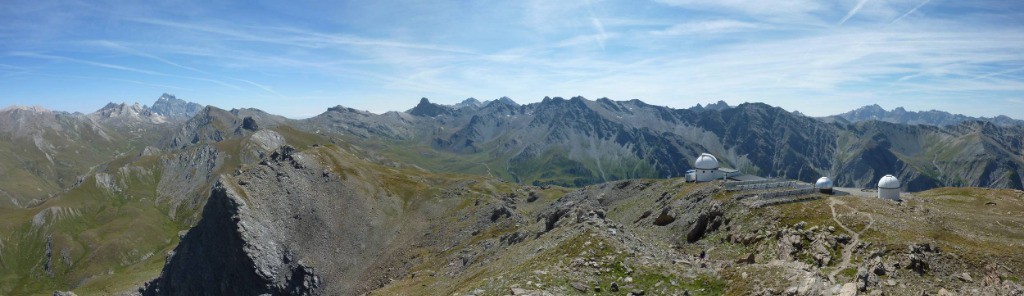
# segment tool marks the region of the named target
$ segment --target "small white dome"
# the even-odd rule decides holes
[[[899,180],[895,177],[892,175],[886,175],[879,180],[878,184],[878,188],[891,189],[899,189],[901,185]]]
[[[833,182],[830,178],[826,177],[822,177],[817,180],[817,181],[815,185],[815,188],[822,189],[832,189],[833,187]]]
[[[716,157],[712,155],[707,153],[703,153],[695,161],[694,165],[697,169],[708,170],[714,170],[719,168],[719,163]]]

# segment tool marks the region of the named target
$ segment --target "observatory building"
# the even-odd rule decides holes
[[[814,188],[821,193],[830,194],[834,193],[833,192],[833,181],[828,177],[824,177],[819,178],[816,183],[815,182]]]
[[[886,175],[880,179],[878,183],[878,198],[900,201],[900,182],[897,178],[892,175]]]
[[[694,161],[695,173],[695,181],[700,182],[705,182],[713,180],[720,177],[719,174],[719,163],[716,157],[707,153],[703,153]]]
[[[729,168],[721,167],[719,161],[714,155],[707,153],[703,153],[696,158],[693,165],[695,169],[688,170],[685,175],[687,182],[706,182],[718,179],[728,179],[736,181],[764,179],[755,176],[742,174],[738,170]]]

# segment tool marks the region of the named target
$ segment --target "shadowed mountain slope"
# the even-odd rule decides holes
[[[626,178],[682,176],[692,165],[692,158],[704,152],[715,154],[725,165],[752,174],[783,177],[810,182],[822,176],[835,176],[839,186],[870,188],[881,175],[894,174],[904,179],[905,189],[922,190],[939,186],[971,186],[1021,188],[1024,162],[1021,143],[1024,127],[987,124],[967,121],[954,126],[940,127],[869,122],[851,124],[824,122],[761,103],[728,106],[723,103],[680,109],[649,105],[638,100],[614,101],[603,98],[593,101],[580,97],[566,99],[555,97],[534,104],[520,105],[499,100],[489,102],[480,108],[455,108],[431,103],[425,98],[409,112],[391,112],[379,115],[337,106],[320,115],[297,123],[302,129],[340,136],[360,143],[392,158],[432,170],[492,175],[526,184],[576,186]]]

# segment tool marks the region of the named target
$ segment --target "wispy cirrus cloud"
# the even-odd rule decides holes
[[[689,22],[677,24],[661,30],[651,32],[656,35],[677,35],[700,34],[715,34],[765,29],[769,27],[762,24],[726,19],[721,19],[717,20],[710,20]]]
[[[235,89],[241,89],[237,86],[226,83],[219,80],[206,78],[187,76],[177,75],[133,67],[93,61],[61,56],[30,52],[12,52],[7,54],[11,56],[34,58],[63,62],[70,62],[84,65],[129,72],[158,76],[170,77],[208,82]]]
[[[847,21],[858,13],[864,6],[869,0],[858,0],[857,4],[850,10],[847,13],[838,23],[837,26],[841,26],[842,25]]]
[[[932,0],[924,0],[905,13],[894,19],[890,22],[890,25],[898,22],[904,18],[912,14],[922,7],[930,2]]]
[[[828,2],[809,0],[787,0],[769,1],[757,0],[753,1],[737,0],[708,1],[694,0],[654,0],[660,3],[695,10],[721,12],[755,17],[762,20],[779,23],[798,24],[813,26],[822,26],[824,23],[818,13],[828,8]]]
[[[95,20],[68,34],[67,23],[37,39],[15,30],[0,28],[0,51],[36,54],[7,56],[0,71],[19,80],[3,79],[0,87],[24,94],[47,89],[24,81],[43,83],[46,74],[91,72],[140,83],[113,84],[111,79],[97,79],[108,89],[132,89],[124,85],[175,86],[210,103],[285,110],[292,116],[316,114],[327,106],[341,104],[377,112],[399,110],[425,96],[446,104],[471,96],[484,99],[510,96],[521,102],[537,101],[545,95],[632,98],[677,108],[725,98],[728,102],[761,101],[813,115],[827,115],[875,102],[901,104],[910,109],[932,108],[938,102],[954,102],[953,98],[1003,102],[1002,97],[1024,97],[1022,25],[1015,21],[1024,8],[988,0],[966,3],[920,0],[836,0],[727,1],[667,0],[625,2],[576,0],[562,1],[529,0],[478,5],[464,2],[404,3],[334,2],[320,5],[290,6],[271,3],[246,4],[244,9],[185,4],[154,9],[144,5],[112,5],[122,11],[106,15],[102,9],[84,9],[66,19]],[[993,104],[971,104],[975,115],[992,115],[1012,108],[987,108]],[[77,89],[96,92],[95,88],[84,84]],[[315,105],[286,103],[303,99]],[[45,40],[40,44],[10,40]]]
[[[220,24],[201,24],[151,19],[129,19],[129,21],[138,23],[205,33],[231,38],[235,41],[242,41],[274,44],[293,47],[314,48],[345,46],[380,47],[388,47],[434,51],[465,54],[475,54],[470,51],[458,48],[402,42],[393,40],[364,38],[343,34],[333,34],[299,29],[292,27],[280,27],[252,25],[248,26],[231,26]]]

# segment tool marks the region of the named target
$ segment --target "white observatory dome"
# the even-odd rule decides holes
[[[696,160],[694,164],[695,168],[702,170],[715,170],[719,168],[719,163],[716,157],[712,155],[707,153],[702,153]]]
[[[892,175],[886,175],[879,180],[878,184],[878,188],[887,189],[899,189],[901,185],[899,180],[895,177]]]
[[[886,175],[879,180],[878,185],[878,198],[900,201],[900,181],[895,177],[891,175]]]

